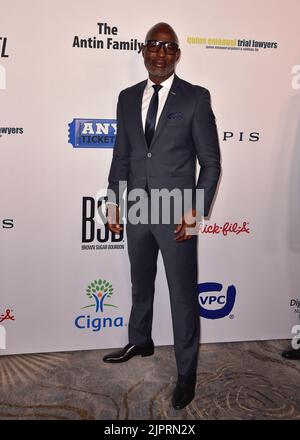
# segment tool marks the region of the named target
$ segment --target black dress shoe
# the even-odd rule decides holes
[[[183,409],[186,406],[193,400],[195,393],[196,377],[196,373],[191,375],[185,376],[179,375],[175,389],[173,394],[172,403],[173,408],[177,410]]]
[[[284,351],[282,354],[283,357],[292,360],[300,360],[300,349],[294,350],[296,349],[291,349],[293,350]]]
[[[141,355],[142,357],[149,356],[153,355],[154,351],[154,346],[153,342],[152,342],[147,345],[142,347],[130,343],[128,344],[122,349],[117,350],[108,354],[103,357],[103,361],[105,362],[114,363],[119,363],[128,361],[128,360],[137,355]]]

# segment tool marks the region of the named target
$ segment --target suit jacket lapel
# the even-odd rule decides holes
[[[137,90],[136,98],[134,101],[135,105],[134,106],[134,119],[136,122],[136,127],[138,134],[141,138],[141,140],[144,144],[145,147],[148,151],[148,148],[144,132],[142,120],[142,116],[141,112],[143,95],[145,87],[147,83],[147,79],[146,81],[141,82]]]
[[[172,106],[176,100],[177,90],[180,79],[175,74],[173,82],[166,101],[160,116],[154,135],[151,143],[150,148],[152,148],[161,131],[162,131],[165,125],[165,120],[167,116],[172,108]]]

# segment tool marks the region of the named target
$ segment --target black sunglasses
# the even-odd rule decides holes
[[[145,47],[151,52],[159,52],[161,48],[162,47],[163,47],[166,54],[176,54],[179,49],[179,45],[177,43],[173,42],[164,41],[152,40],[147,40],[145,43]]]

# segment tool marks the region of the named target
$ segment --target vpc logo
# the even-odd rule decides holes
[[[208,282],[204,283],[199,283],[198,286],[199,312],[200,316],[204,318],[211,319],[219,319],[229,315],[233,308],[235,302],[236,294],[236,288],[232,285],[228,286],[227,290],[224,293],[223,285],[219,283],[213,282]]]
[[[98,333],[102,328],[120,327],[124,327],[124,317],[120,316],[115,317],[99,316],[98,315],[106,312],[110,307],[117,308],[117,306],[110,303],[110,300],[113,294],[113,289],[112,285],[109,281],[98,279],[89,284],[86,290],[86,296],[93,302],[81,308],[83,309],[81,310],[90,308],[94,309],[94,317],[89,314],[81,314],[75,318],[75,326],[79,329],[88,329]]]

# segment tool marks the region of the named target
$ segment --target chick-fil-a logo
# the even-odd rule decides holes
[[[5,313],[0,314],[0,323],[7,320],[8,321],[14,321],[15,319],[14,315],[12,313],[13,310],[11,309],[7,309],[6,308]],[[0,349],[6,350],[6,331],[5,327],[1,324],[0,325]]]
[[[212,235],[220,234],[224,236],[226,236],[230,234],[238,235],[242,233],[250,234],[249,222],[244,221],[241,225],[237,222],[226,222],[222,225],[218,225],[215,223],[212,225],[206,224],[200,229],[200,233],[203,234],[214,234]]]

